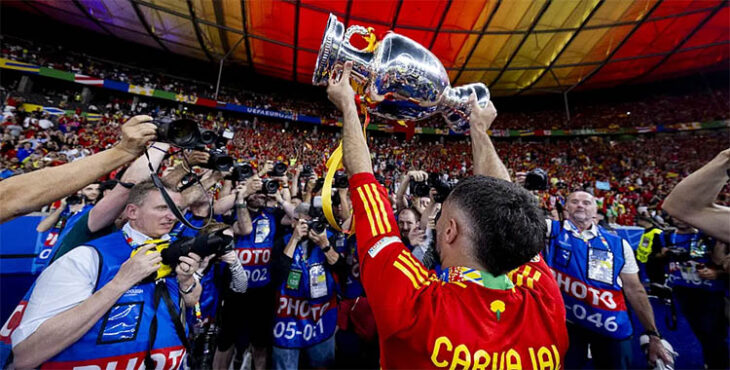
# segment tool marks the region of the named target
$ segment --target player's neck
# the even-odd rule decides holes
[[[485,267],[480,264],[472,259],[464,256],[444,256],[442,263],[442,266],[444,269],[452,267],[463,267],[476,269],[482,271],[488,271]]]

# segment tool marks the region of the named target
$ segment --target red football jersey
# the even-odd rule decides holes
[[[439,280],[435,273],[427,271],[419,261],[413,257],[399,238],[399,232],[386,191],[369,172],[352,176],[350,183],[358,249],[361,266],[361,280],[375,317],[379,337],[381,354],[381,368],[419,368],[528,369],[557,369],[563,367],[563,357],[568,347],[568,337],[565,322],[565,311],[560,291],[548,267],[538,254],[533,260],[508,274],[514,285],[510,290],[491,289],[475,282],[456,279],[447,283]]]

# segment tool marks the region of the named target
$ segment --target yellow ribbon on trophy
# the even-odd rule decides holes
[[[342,164],[343,158],[342,139],[339,144],[326,163],[327,170],[322,189],[322,207],[325,217],[331,226],[338,231],[342,231],[350,235],[355,234],[355,220],[353,216],[351,221],[349,230],[342,230],[334,216],[332,204],[332,185],[335,173],[339,170],[344,168]],[[366,110],[366,106],[360,95],[356,95],[356,101],[359,107],[365,116],[363,124],[363,136],[367,137],[366,131],[370,121],[370,117]],[[341,202],[348,201],[345,199],[341,199]]]

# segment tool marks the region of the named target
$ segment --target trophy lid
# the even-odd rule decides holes
[[[337,17],[330,13],[323,37],[321,45],[316,62],[316,64],[312,79],[312,84],[323,86],[328,84],[329,74],[336,59],[337,52],[344,36],[345,30],[343,23],[338,21]]]

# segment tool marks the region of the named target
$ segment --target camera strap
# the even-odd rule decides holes
[[[153,369],[156,367],[154,362],[151,357],[151,352],[156,338],[158,325],[157,310],[160,300],[163,299],[169,315],[174,324],[176,333],[189,356],[190,352],[190,345],[187,338],[181,316],[176,311],[175,306],[171,298],[166,284],[164,279],[160,279],[155,282],[155,288],[153,302],[153,309],[154,315],[152,319],[149,332],[148,345],[144,361],[146,369]],[[178,308],[181,314],[184,312],[181,303]]]
[[[165,202],[176,218],[179,221],[186,226],[194,230],[201,230],[209,223],[213,213],[212,204],[212,199],[210,206],[209,220],[203,226],[199,227],[193,226],[184,216],[169,195],[164,185],[153,167],[147,150],[145,150],[145,155],[148,161],[148,166],[150,171],[150,175],[154,185],[156,186],[161,193]],[[196,176],[198,184],[202,187],[202,184]]]

